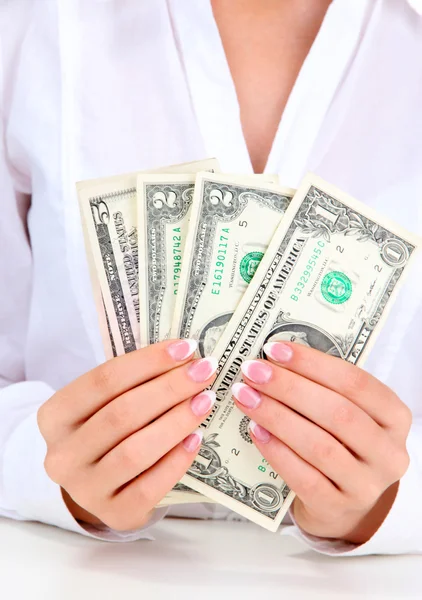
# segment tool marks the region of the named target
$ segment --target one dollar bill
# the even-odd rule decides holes
[[[230,175],[199,173],[196,178],[194,200],[184,256],[180,285],[178,290],[171,335],[176,338],[193,338],[198,340],[199,353],[203,356],[210,355],[229,321],[265,253],[267,247],[292,198],[294,191],[259,179]]]
[[[382,326],[400,285],[422,241],[314,175],[306,177],[295,196],[247,290],[214,353],[219,363],[214,389],[217,395],[217,402],[213,412],[204,423],[204,440],[198,456],[182,482],[271,531],[276,531],[294,496],[279,474],[264,460],[252,442],[248,432],[249,419],[233,404],[231,386],[241,379],[241,364],[246,359],[263,356],[262,346],[268,341],[289,340],[313,348],[361,366]]]

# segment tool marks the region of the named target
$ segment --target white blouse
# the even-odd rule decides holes
[[[79,525],[68,512],[58,486],[49,480],[43,467],[46,447],[36,425],[36,409],[58,389],[104,360],[86,260],[75,188],[76,181],[216,156],[224,171],[246,173],[252,170],[241,126],[235,90],[209,1],[175,0],[20,0],[0,3],[0,388],[0,516],[37,520],[104,539],[119,541],[150,537],[155,522],[166,514],[159,509],[146,529],[124,534]],[[266,167],[268,173],[279,173],[283,184],[294,187],[310,169],[414,232],[422,234],[422,22],[416,0],[334,0],[297,80],[280,123]],[[311,538],[292,525],[282,532],[298,536],[317,551],[333,554],[422,553],[422,388],[420,338],[422,334],[422,258],[418,261],[401,292],[365,368],[394,389],[413,411],[414,421],[407,445],[412,460],[388,517],[370,541],[352,550],[340,542]],[[232,518],[225,507],[189,505],[172,509],[171,514],[209,518]]]

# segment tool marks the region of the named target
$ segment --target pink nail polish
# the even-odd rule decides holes
[[[190,405],[193,413],[198,417],[206,415],[214,404],[216,400],[216,394],[212,391],[207,390],[202,392],[196,396],[192,399]]]
[[[218,362],[216,358],[212,357],[208,357],[194,361],[189,367],[187,371],[188,376],[196,383],[202,383],[208,380],[215,372],[218,366]]]
[[[269,443],[271,436],[270,432],[255,422],[251,420],[249,424],[249,427],[256,439],[262,443],[265,444]]]
[[[263,349],[267,356],[268,356],[275,361],[282,364],[286,363],[292,358],[293,354],[293,349],[289,346],[281,342],[269,342],[264,345]]]
[[[257,408],[260,404],[262,400],[261,394],[249,386],[243,383],[239,382],[232,385],[232,393],[239,403],[248,408],[253,409]]]
[[[173,360],[177,361],[181,361],[185,360],[197,350],[197,344],[196,340],[190,339],[182,339],[184,340],[179,340],[172,343],[167,347],[167,351]]]
[[[259,384],[263,384],[268,383],[272,376],[273,371],[273,367],[267,362],[256,360],[248,360],[242,363],[241,369],[244,375],[253,382]]]
[[[184,448],[189,452],[194,452],[198,449],[201,444],[203,438],[203,434],[202,430],[198,429],[196,431],[188,436],[184,439],[183,444]]]

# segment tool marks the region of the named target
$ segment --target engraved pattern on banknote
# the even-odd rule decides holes
[[[192,203],[194,188],[194,183],[189,183],[165,185],[147,183],[145,187],[146,208],[145,210],[148,259],[147,263],[148,275],[148,293],[149,343],[155,343],[160,341],[160,318],[167,282],[166,269],[170,267],[167,263],[166,232],[166,223],[178,223],[185,217]]]
[[[346,339],[339,335],[332,335],[321,328],[307,321],[301,321],[290,317],[290,314],[280,311],[269,332],[266,336],[262,344],[279,341],[286,342],[291,342],[313,348],[330,355],[345,358],[347,354]],[[262,359],[266,356],[262,348],[259,355]],[[352,340],[349,336],[348,340],[350,344]]]
[[[197,492],[185,485],[180,482],[179,482],[172,488],[172,492],[181,492],[187,494],[191,496],[200,496],[199,492]]]
[[[415,247],[370,219],[358,213],[337,199],[320,190],[316,186],[311,186],[306,198],[302,204],[295,219],[291,225],[291,229],[295,230],[295,225],[299,227],[303,233],[310,234],[314,237],[324,236],[328,242],[332,233],[338,233],[348,236],[355,236],[358,242],[372,241],[380,247],[381,258],[386,262],[383,247],[393,240],[397,243],[397,247],[402,249],[403,255],[399,255],[397,261],[397,267],[404,266],[408,260]],[[395,265],[388,262],[391,267]]]
[[[119,273],[111,239],[111,234],[108,226],[111,218],[111,212],[109,204],[112,204],[112,194],[90,199],[90,204],[91,212],[104,269],[118,326],[125,353],[136,350],[136,342],[132,331],[127,307],[122,284]]]
[[[182,319],[179,333],[180,337],[189,337],[191,333],[191,325],[194,314],[207,281],[212,259],[211,253],[218,224],[231,222],[241,215],[249,202],[253,201],[270,208],[276,212],[284,214],[291,200],[291,196],[285,196],[272,191],[261,190],[259,193],[241,186],[220,183],[204,180],[202,184],[201,195],[201,211],[197,221],[201,230],[197,232],[192,255],[192,262],[190,266],[189,279],[190,284],[186,290],[185,311]]]
[[[194,461],[187,474],[191,475],[228,496],[237,500],[259,512],[270,519],[275,519],[286,498],[290,492],[290,488],[285,483],[281,488],[265,482],[256,484],[252,487],[246,485],[238,479],[230,475],[228,468],[222,465],[221,459],[216,449],[220,446],[217,440],[218,434],[214,433],[204,438],[200,449],[198,459]]]
[[[333,233],[347,236],[356,235],[357,242],[377,244],[381,257],[391,267],[395,260],[396,267],[385,288],[371,319],[363,321],[356,335],[348,338],[338,333],[333,335],[310,323],[295,321],[291,316],[280,311],[275,315],[269,333],[259,342],[261,354],[263,344],[278,335],[297,337],[295,341],[344,358],[350,362],[357,364],[410,257],[415,250],[415,246],[334,198],[312,185],[274,254],[269,268],[264,272],[258,271],[257,275],[262,279],[254,284],[256,291],[243,315],[235,314],[238,325],[230,340],[225,345],[226,350],[220,358],[215,387],[219,403],[203,425],[208,430],[233,382],[238,378],[244,357],[239,355],[238,343],[246,329],[250,332],[258,320],[257,312],[260,308],[260,301],[268,288],[272,290],[274,298],[279,297],[295,267],[286,270],[281,277],[277,277],[286,266],[286,251],[295,235],[302,234],[303,244],[310,238],[323,237],[328,241]],[[263,514],[267,514],[258,503],[250,498],[251,491],[222,465],[222,458],[218,453],[216,438],[219,434],[210,434],[204,441],[199,454],[203,460],[193,464],[187,474]],[[270,512],[270,518],[276,518],[281,505]],[[386,261],[384,256],[386,244],[391,244]],[[260,340],[259,326],[254,335]],[[208,461],[208,467],[204,470],[203,461]],[[263,496],[270,499],[269,492]],[[218,378],[224,372],[223,379]]]
[[[115,343],[113,335],[111,328],[109,319],[106,308],[104,303],[104,299],[102,297],[102,301],[104,312],[106,319],[107,329],[110,341],[112,352],[113,357],[117,357],[117,352]]]

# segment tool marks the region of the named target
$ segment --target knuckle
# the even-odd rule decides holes
[[[135,505],[141,508],[142,512],[147,512],[153,507],[155,503],[154,498],[154,493],[150,486],[146,486],[140,479],[135,487],[134,494],[134,499]]]
[[[132,474],[133,478],[141,471],[140,466],[142,464],[143,456],[142,448],[137,448],[136,453],[131,450],[129,444],[120,444],[113,452],[114,457],[113,466],[116,471]]]
[[[348,372],[345,376],[345,387],[349,394],[353,397],[359,396],[366,387],[368,386],[369,378],[368,374],[363,370],[358,367],[354,366],[350,366]]]
[[[413,414],[411,410],[407,405],[400,401],[399,407],[398,421],[406,432],[410,430],[413,420]]]
[[[295,344],[294,349],[294,353],[296,361],[300,367],[301,372],[310,374],[315,373],[316,369],[315,364],[315,357],[313,349],[308,348],[299,344]],[[307,350],[311,350],[311,352],[306,352]]]
[[[172,435],[167,437],[169,441],[173,439],[176,445],[179,440],[181,435],[188,435],[196,424],[204,419],[204,415],[196,416],[189,405],[191,401],[187,400],[181,405],[172,410],[171,415],[171,425]]]
[[[37,424],[40,432],[45,440],[53,435],[54,437],[54,433],[57,428],[58,416],[60,416],[60,412],[56,409],[58,396],[56,394],[48,400],[39,407],[36,415],[37,419]]]
[[[334,424],[345,424],[349,425],[353,423],[355,419],[356,415],[356,407],[349,402],[343,402],[334,408],[332,417]]]
[[[290,409],[286,409],[284,405],[278,402],[275,402],[272,407],[271,414],[270,416],[274,423],[278,423],[276,424],[284,430],[288,430],[292,423],[291,414]]]
[[[110,404],[103,412],[102,418],[102,422],[101,427],[108,431],[120,431],[124,428],[124,424],[127,423],[127,418],[125,412],[120,410],[120,406],[118,407],[112,405],[114,404]]]
[[[94,387],[101,392],[110,392],[111,389],[113,389],[116,379],[116,368],[113,364],[113,361],[109,361],[94,369],[91,373],[91,375]]]
[[[280,390],[279,395],[285,397],[297,397],[298,395],[297,382],[297,378],[293,374],[286,371],[281,371],[282,375],[282,385],[280,386]]]
[[[65,484],[65,481],[69,472],[68,460],[66,454],[60,449],[57,448],[52,450],[48,450],[44,462],[44,468],[46,472],[50,479],[56,483],[61,484]]]
[[[179,393],[177,389],[177,385],[172,373],[169,373],[168,376],[164,377],[163,384],[163,388],[162,392],[165,398],[171,402],[175,400],[179,395]]]
[[[315,458],[321,463],[326,463],[331,460],[332,460],[337,451],[335,444],[328,441],[320,441],[313,444],[312,449],[312,453]]]
[[[316,473],[310,474],[301,482],[300,487],[300,494],[302,498],[305,502],[310,499],[314,500],[319,494],[320,490],[320,476]]]
[[[48,410],[46,407],[47,403],[45,403],[38,409],[37,414],[37,422],[40,433],[43,435],[44,438],[48,430]]]

